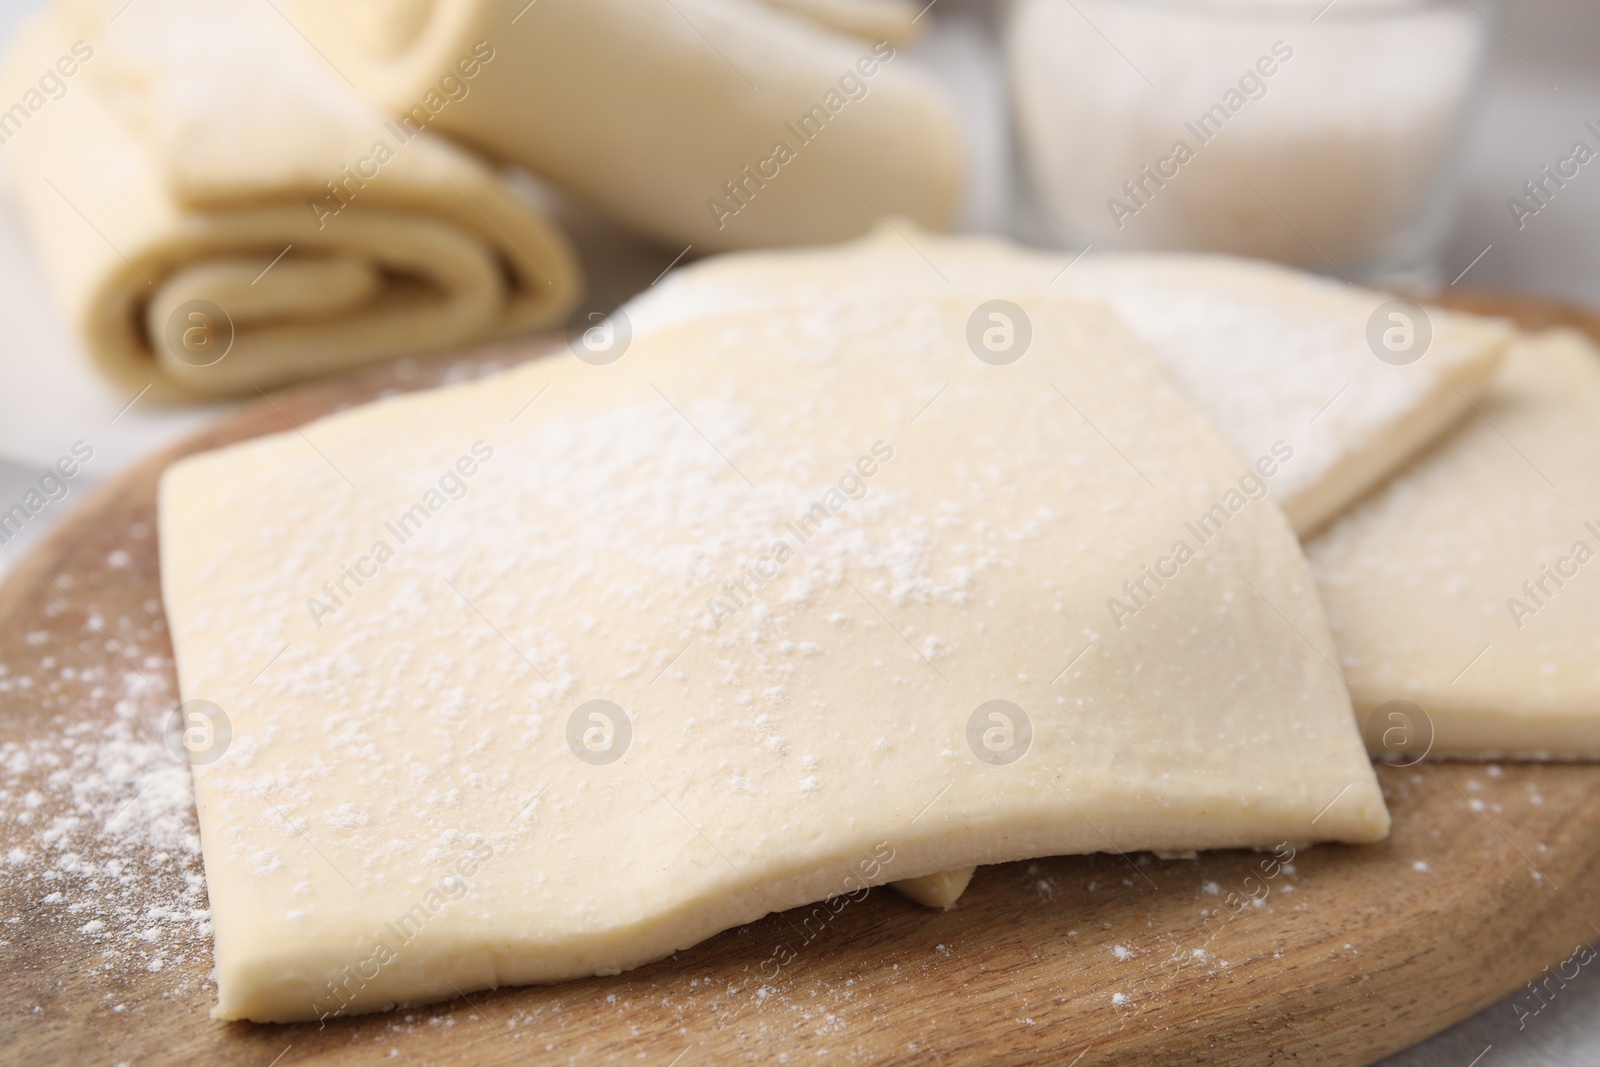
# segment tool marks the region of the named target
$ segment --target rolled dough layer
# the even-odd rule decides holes
[[[958,292],[973,304],[1000,297],[1023,305],[1053,295],[1108,302],[1133,327],[1181,387],[1249,458],[1266,455],[1275,441],[1287,442],[1296,454],[1273,480],[1273,493],[1301,535],[1311,534],[1369,490],[1470,410],[1470,399],[1482,392],[1512,333],[1498,320],[1427,308],[1433,338],[1419,361],[1399,367],[1379,360],[1368,342],[1369,319],[1392,297],[1264,263],[1221,256],[1147,254],[1064,256],[1030,251],[993,239],[940,237],[899,222],[862,240],[823,249],[749,253],[711,258],[674,273],[627,307],[636,332],[709,314],[793,305],[816,309],[841,304]]]
[[[833,241],[865,233],[886,213],[940,229],[952,223],[965,181],[965,149],[956,116],[936,85],[889,45],[838,30],[902,36],[913,28],[905,4],[803,0],[542,0],[377,0],[356,5],[290,0],[283,8],[368,98],[397,118],[410,115],[494,158],[517,162],[609,214],[678,247],[691,242],[698,251]],[[462,96],[446,98],[456,64],[482,40],[499,54]]]
[[[1307,547],[1361,720],[1390,700],[1410,700],[1427,716],[1412,729],[1432,733],[1431,755],[1449,757],[1600,758],[1600,549],[1600,353],[1579,333],[1559,332],[1519,338],[1489,392],[1463,427]]]
[[[137,5],[81,0],[25,30],[5,64],[6,99],[16,99],[78,41],[81,60],[63,95],[39,109],[5,143],[12,189],[55,297],[96,365],[127,389],[160,401],[244,393],[385,358],[428,352],[561,322],[578,293],[576,264],[561,235],[482,163],[425,130],[404,139],[327,67],[267,4],[231,4],[224,19],[199,0],[143,0]]]
[[[773,911],[975,864],[1100,850],[1180,850],[1382,838],[1389,818],[1356,729],[1318,600],[1292,530],[1271,501],[1238,495],[1248,467],[1113,317],[1099,308],[1053,303],[1034,306],[1032,347],[1012,366],[983,364],[966,348],[967,302],[923,300],[829,312],[732,316],[653,332],[609,366],[543,359],[490,380],[389,400],[173,465],[160,500],[163,587],[184,699],[213,701],[232,720],[232,749],[194,772],[217,953],[218,1017],[289,1021],[633,968]],[[1237,496],[1240,509],[1200,545],[1185,524]]]

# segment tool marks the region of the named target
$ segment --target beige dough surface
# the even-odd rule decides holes
[[[1600,758],[1600,482],[1600,352],[1579,333],[1555,332],[1518,338],[1480,407],[1461,429],[1307,546],[1360,718],[1391,700],[1407,700],[1420,707],[1432,724],[1434,756]],[[1401,758],[1416,759],[1421,736]]]
[[[947,910],[952,909],[969,884],[975,871],[972,866],[954,870],[939,872],[917,878],[905,879],[890,883],[890,887],[905,896],[928,907]]]
[[[966,149],[954,111],[936,84],[890,45],[855,33],[902,37],[914,28],[905,3],[822,0],[491,0],[372,0],[357,5],[291,0],[282,7],[368,98],[394,116],[410,115],[492,158],[517,162],[605,212],[673,246],[709,250],[833,241],[865,233],[884,215],[909,217],[933,229],[951,225],[963,191]],[[457,65],[481,46],[496,53],[463,95],[458,88]]]
[[[1266,263],[1222,256],[1135,254],[1069,256],[1043,253],[987,238],[953,238],[923,233],[903,221],[881,227],[868,238],[828,248],[739,254],[712,258],[671,274],[627,307],[637,333],[708,314],[790,305],[816,308],[934,294],[961,295],[973,307],[992,298],[1008,299],[1028,310],[1034,301],[1059,296],[1106,301],[1133,327],[1185,392],[1211,417],[1233,444],[1253,460],[1285,441],[1296,453],[1272,481],[1274,494],[1300,535],[1312,533],[1392,472],[1471,408],[1469,399],[1482,391],[1512,332],[1497,320],[1428,308],[1433,340],[1420,360],[1403,367],[1381,362],[1367,343],[1368,319],[1391,297]]]
[[[761,0],[770,6],[804,15],[818,23],[846,33],[872,40],[885,40],[896,43],[914,38],[926,24],[919,20],[926,12],[924,6],[909,0]]]
[[[223,18],[203,0],[80,0],[24,30],[7,59],[0,80],[13,100],[77,43],[92,54],[78,65],[63,95],[49,101],[5,143],[11,188],[56,301],[97,366],[134,394],[150,385],[149,400],[169,400],[246,393],[384,358],[433,351],[560,323],[577,296],[577,266],[562,236],[481,162],[426,130],[404,141],[264,3],[232,3]],[[205,312],[209,341],[187,331],[186,304],[206,300],[224,313]],[[180,349],[185,336],[213,346],[202,351]],[[227,354],[205,366],[220,345]]]
[[[1268,847],[1287,840],[1376,841],[1389,819],[1356,728],[1320,605],[1292,530],[1271,501],[1241,495],[1248,468],[1117,320],[1098,308],[1053,303],[1036,308],[1030,350],[1009,367],[981,363],[965,348],[966,302],[924,300],[840,314],[733,315],[641,336],[610,366],[543,359],[489,380],[395,398],[173,465],[159,500],[163,590],[184,700],[210,700],[231,719],[231,747],[194,773],[224,1019],[292,1020],[636,967],[775,910],[976,864],[1093,851]],[[1235,510],[1202,546],[1185,525],[1217,504]],[[1115,618],[1109,602],[1143,580],[1136,613]],[[594,700],[612,701],[628,718],[597,716]],[[1158,588],[1145,567],[1172,573]]]
[[[1267,264],[1220,256],[1137,254],[1075,258],[1046,254],[989,239],[938,237],[901,223],[881,227],[872,237],[832,248],[719,256],[676,272],[627,307],[633,328],[640,333],[711,314],[792,305],[819,308],[959,290],[975,305],[992,298],[1008,298],[1024,307],[1057,293],[1107,301],[1128,321],[1236,446],[1251,456],[1267,455],[1275,441],[1287,442],[1296,454],[1271,481],[1273,490],[1299,535],[1308,535],[1359,498],[1465,413],[1499,360],[1510,332],[1492,321],[1446,312],[1432,314],[1441,329],[1437,344],[1416,365],[1394,367],[1376,359],[1366,339],[1366,319],[1387,298]],[[894,888],[931,907],[952,907],[972,876],[970,868]]]

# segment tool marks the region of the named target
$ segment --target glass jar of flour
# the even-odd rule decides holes
[[[1479,0],[1390,0],[1016,0],[1006,32],[1019,147],[1036,234],[1054,243],[1103,249],[1216,251],[1272,259],[1304,268],[1393,284],[1435,285],[1438,249],[1453,218],[1461,127],[1480,75],[1491,24]]]

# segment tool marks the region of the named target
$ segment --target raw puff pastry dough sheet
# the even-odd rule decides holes
[[[1008,368],[981,364],[966,347],[967,302],[925,300],[834,314],[736,316],[655,332],[611,366],[541,360],[492,380],[376,403],[302,428],[231,448],[174,465],[161,487],[162,579],[184,698],[215,701],[233,720],[233,750],[194,774],[218,951],[219,1017],[288,1020],[631,968],[768,913],[846,892],[869,856],[879,882],[1034,856],[1119,848],[1173,850],[1383,837],[1389,820],[1356,728],[1323,617],[1292,530],[1269,499],[1246,505],[1119,629],[1106,601],[1173,552],[1188,522],[1237,489],[1249,467],[1107,312],[1068,304],[1035,306],[1031,350]],[[632,721],[626,753],[603,766],[580,760],[568,726],[583,703],[612,700]],[[992,766],[968,742],[975,711],[997,698],[1025,709],[1032,735],[1016,762]],[[782,539],[794,549],[756,596],[735,598],[727,586],[750,564],[770,575]],[[471,854],[467,891],[433,911],[423,898]],[[402,942],[389,927],[421,903],[427,920]],[[801,546],[790,526],[809,514],[822,525]]]

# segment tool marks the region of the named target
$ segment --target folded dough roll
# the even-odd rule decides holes
[[[480,162],[434,136],[388,126],[269,10],[235,3],[216,10],[185,0],[153,0],[126,11],[112,27],[107,4],[78,3],[24,31],[5,67],[9,99],[77,45],[82,60],[62,92],[12,133],[7,145],[13,189],[53,290],[96,363],[126,387],[166,400],[245,393],[383,358],[426,352],[550,325],[563,317],[577,296],[577,269],[563,238]]]
[[[713,249],[830,241],[865,232],[882,214],[903,215],[936,229],[950,224],[961,190],[965,162],[957,122],[933,85],[898,58],[892,45],[838,32],[827,24],[869,31],[910,30],[910,17],[895,21],[893,5],[864,5],[861,11],[813,0],[769,4],[748,0],[402,0],[339,4],[292,0],[284,9],[363,93],[409,125],[444,131],[496,157],[518,162],[634,226],[668,241]]]

